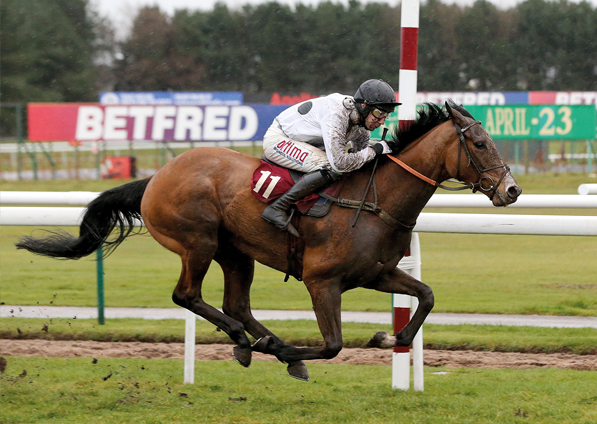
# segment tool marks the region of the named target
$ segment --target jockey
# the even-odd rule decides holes
[[[296,184],[263,211],[262,218],[297,237],[298,233],[291,223],[288,213],[294,203],[308,195],[325,188],[341,177],[342,173],[356,170],[379,155],[391,153],[391,149],[385,141],[370,146],[370,132],[384,124],[386,118],[400,103],[396,102],[395,92],[389,84],[381,80],[370,79],[362,83],[353,97],[336,93],[303,102],[290,107],[277,116],[263,138],[264,157],[280,166],[306,173]]]

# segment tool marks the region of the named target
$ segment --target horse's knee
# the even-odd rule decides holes
[[[337,356],[338,354],[342,349],[342,342],[340,341],[341,342],[336,342],[326,343],[321,353],[323,359],[331,359]]]

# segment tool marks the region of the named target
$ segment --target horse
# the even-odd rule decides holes
[[[309,374],[303,361],[334,358],[342,350],[341,314],[341,294],[358,287],[389,293],[406,294],[417,297],[419,304],[409,323],[391,339],[396,346],[409,346],[435,303],[431,288],[396,267],[407,251],[416,219],[437,188],[450,178],[460,180],[464,187],[484,193],[497,208],[516,201],[522,190],[501,158],[491,137],[464,107],[446,101],[444,108],[431,103],[420,109],[416,120],[407,128],[397,129],[391,134],[392,153],[344,175],[342,187],[328,214],[320,218],[301,216],[297,228],[301,238],[294,238],[260,218],[265,205],[251,193],[250,179],[260,162],[259,158],[216,147],[197,147],[175,157],[151,177],[107,190],[87,205],[77,237],[63,231],[41,238],[23,237],[15,246],[37,254],[59,258],[78,259],[91,254],[101,246],[109,253],[131,234],[138,219],[142,219],[148,231],[161,245],[180,256],[183,269],[172,295],[174,303],[199,315],[225,332],[235,344],[232,355],[244,367],[250,366],[252,351],[265,352],[288,364],[287,373],[299,380],[309,380]],[[250,289],[253,279],[255,261],[302,279],[309,292],[324,345],[309,347],[297,347],[286,344],[253,317],[250,304]],[[202,281],[212,260],[220,264],[224,275],[223,306],[220,310],[206,303],[202,297]],[[287,254],[291,240],[295,251],[294,258]],[[252,346],[248,334],[256,340]]]

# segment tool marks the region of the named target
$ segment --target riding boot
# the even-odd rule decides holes
[[[289,210],[295,202],[319,190],[326,188],[341,177],[342,174],[323,169],[306,174],[285,193],[271,204],[266,207],[262,214],[262,218],[279,228],[287,231],[295,237],[299,237],[298,232],[291,223],[291,219],[288,215]]]

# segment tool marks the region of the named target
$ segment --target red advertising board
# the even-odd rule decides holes
[[[230,141],[261,140],[274,118],[286,107],[270,105],[111,105],[70,103],[66,104],[30,103],[28,107],[28,132],[30,141],[85,141],[109,140],[189,141]]]
[[[529,104],[545,104],[568,105],[597,104],[597,91],[531,91],[529,94]]]
[[[83,104],[69,103],[30,103],[28,106],[28,137],[30,141],[54,141],[58,140],[65,141],[75,141],[75,132],[78,112],[78,108]]]

